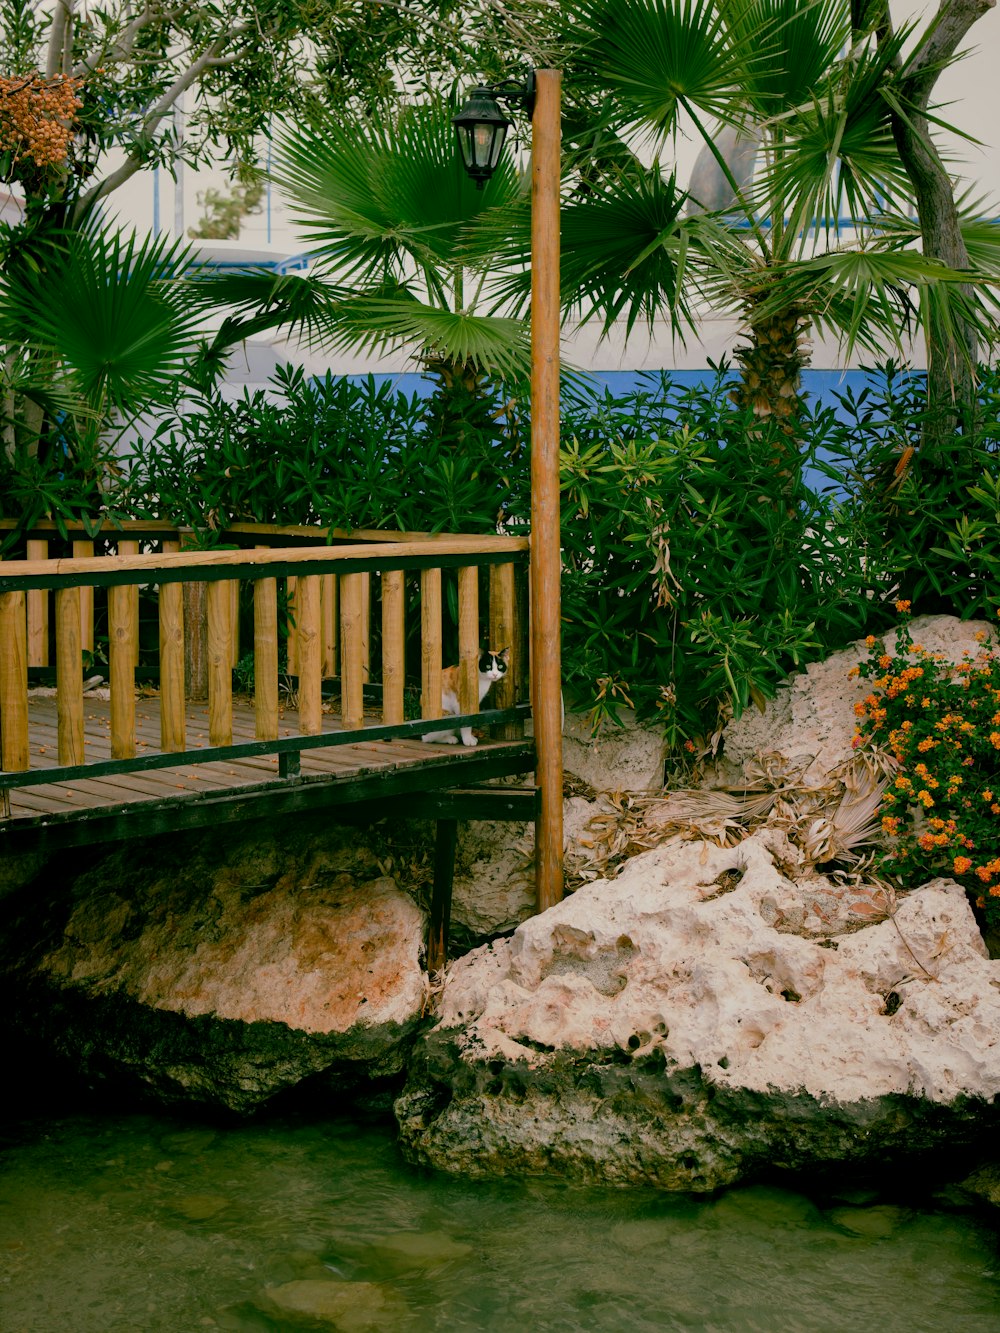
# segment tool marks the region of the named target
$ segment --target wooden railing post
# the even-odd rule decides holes
[[[27,664],[31,667],[47,666],[49,662],[49,615],[48,592],[43,589],[29,589],[26,595],[27,623]],[[48,540],[29,539],[26,543],[26,558],[30,561],[48,559],[49,545]]]
[[[184,670],[186,697],[192,701],[205,701],[208,696],[208,663],[206,585],[202,580],[182,583],[182,595],[184,630]]]
[[[432,568],[421,571],[421,717],[433,719],[442,717],[442,589],[441,570]]]
[[[257,580],[254,585],[254,677],[255,699],[255,733],[258,740],[275,740],[279,735],[277,579],[271,578]]]
[[[113,759],[134,758],[136,751],[134,673],[136,628],[134,614],[135,604],[131,586],[117,585],[108,589],[109,643],[109,669],[111,700],[111,750]]]
[[[336,574],[326,574],[321,576],[321,628],[322,654],[322,673],[325,679],[338,675],[337,627],[338,619],[338,601],[337,578]]]
[[[294,676],[298,674],[298,637],[296,601],[296,588],[297,580],[295,576],[291,576],[286,579],[286,657],[288,674]]]
[[[133,654],[133,666],[137,667],[139,663],[139,608],[140,602],[138,585],[129,585],[128,592],[132,605],[131,617],[133,628],[132,648]],[[131,556],[139,554],[139,541],[130,539],[119,539],[117,545],[118,554],[122,556]]]
[[[94,587],[85,584],[79,590],[81,613],[81,651],[93,654],[95,645],[94,628]],[[73,558],[92,558],[94,554],[94,542],[87,540],[73,540],[72,545]]]
[[[186,747],[186,721],[184,669],[185,661],[183,600],[182,584],[172,582],[159,585],[159,632],[160,706],[161,749],[166,752],[182,752]]]
[[[360,729],[364,724],[363,688],[364,684],[363,646],[361,630],[363,613],[363,587],[361,574],[347,574],[342,577],[340,583],[341,633],[341,649],[340,653],[342,725],[347,730]]]
[[[166,752],[183,752],[186,747],[186,724],[185,637],[183,584],[171,582],[160,584],[158,597],[161,749]],[[164,555],[180,551],[180,541],[164,540],[161,545]]]
[[[458,569],[458,640],[459,662],[459,704],[461,713],[474,713],[479,711],[478,682],[478,664],[480,653],[479,630],[479,570],[475,565]]]
[[[231,602],[228,580],[215,580],[207,584],[206,600],[208,619],[208,703],[210,744],[218,746],[232,745],[232,683],[230,618]]]
[[[25,593],[19,592],[0,593],[0,738],[0,761],[4,770],[19,771],[28,769],[30,762],[28,716],[26,602]]]
[[[519,700],[520,688],[526,675],[522,651],[522,634],[517,620],[515,582],[515,566],[511,563],[490,566],[489,612],[490,616],[490,648],[498,653],[505,649],[509,651],[508,672],[494,687],[494,703],[497,708],[512,708]],[[494,732],[499,739],[517,739],[523,737],[524,723],[518,720],[497,725]]]
[[[320,629],[321,614],[319,577],[314,575],[299,577],[297,581],[296,602],[298,625],[298,698],[299,730],[302,735],[319,734],[322,730],[322,649]]]
[[[79,590],[75,587],[56,590],[55,597],[57,697],[57,746],[59,763],[63,765],[76,765],[84,763],[84,728],[81,632],[81,614]]]
[[[240,659],[240,642],[239,623],[240,601],[240,580],[231,580],[230,587],[231,604],[230,609],[231,659],[231,666],[234,668],[238,666]]]
[[[402,570],[384,571],[381,577],[382,587],[382,680],[383,702],[382,722],[387,725],[403,723],[405,715],[405,577]]]
[[[364,683],[370,683],[371,675],[370,667],[371,661],[371,578],[369,572],[363,572],[358,576],[360,583],[361,616],[360,625],[362,676]]]

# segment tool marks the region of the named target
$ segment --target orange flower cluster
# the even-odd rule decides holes
[[[892,654],[874,635],[865,640],[869,655],[856,672],[870,682],[871,690],[854,708],[859,720],[854,746],[876,746],[889,754],[897,767],[892,784],[883,796],[882,833],[884,841],[883,865],[911,885],[939,873],[954,876],[973,892],[988,919],[1000,925],[1000,675],[1000,653],[986,645],[956,665],[912,642],[904,623]],[[909,610],[908,604],[899,604],[901,613]],[[919,680],[919,694],[911,688]]]
[[[79,95],[82,80],[60,75],[48,81],[39,74],[0,77],[0,154],[10,154],[12,173],[16,176],[18,166],[44,170],[61,167],[66,163],[75,130],[77,113],[82,105]]]

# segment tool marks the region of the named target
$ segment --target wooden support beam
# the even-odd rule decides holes
[[[542,796],[535,851],[537,904],[541,912],[563,899],[563,778],[561,693],[560,496],[559,473],[560,418],[559,401],[560,355],[560,107],[561,71],[546,69],[536,71],[537,95],[533,117],[532,149],[531,460],[531,539],[532,713],[538,760],[536,775]]]
[[[453,819],[438,819],[436,825],[433,883],[427,946],[427,972],[432,977],[443,972],[446,965],[454,873],[455,854],[457,842],[457,821]]]
[[[450,819],[499,822],[532,822],[537,818],[538,794],[536,787],[481,786],[430,790],[411,794],[407,799],[406,813],[411,817],[425,819]]]
[[[337,776],[323,781],[281,783],[274,781],[256,789],[179,796],[175,799],[132,804],[123,812],[120,806],[53,816],[49,814],[0,821],[0,849],[50,853],[61,848],[108,843],[169,833],[190,828],[218,828],[243,820],[272,821],[293,813],[316,812],[334,820],[356,812],[368,803],[367,820],[384,816],[387,801],[400,798],[395,812],[404,818],[413,799],[424,794],[428,785],[428,769],[421,765],[411,769],[405,767]],[[502,748],[486,747],[463,753],[461,764],[463,779],[474,784],[527,772],[533,761],[533,747],[527,743]]]

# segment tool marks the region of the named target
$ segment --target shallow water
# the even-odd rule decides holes
[[[712,1201],[692,1201],[645,1190],[573,1188],[554,1182],[467,1182],[407,1167],[397,1151],[391,1126],[286,1118],[225,1129],[159,1114],[77,1115],[10,1128],[0,1150],[0,1328],[6,1333],[189,1333],[204,1328],[256,1333],[314,1328],[354,1330],[510,1330],[537,1333],[697,1330],[758,1333],[977,1333],[1000,1328],[1000,1248],[995,1230],[974,1213],[857,1190],[823,1198],[763,1185],[733,1190]],[[325,1322],[304,1322],[295,1312],[305,1304],[326,1311]]]

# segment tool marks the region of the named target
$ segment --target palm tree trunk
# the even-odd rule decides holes
[[[809,318],[799,306],[792,306],[779,314],[755,319],[751,309],[749,323],[749,341],[733,351],[740,368],[740,377],[730,396],[738,407],[750,411],[763,427],[767,424],[773,432],[776,466],[789,487],[798,475],[801,464],[799,449],[800,430],[799,419],[802,410],[801,383],[802,372],[809,360]]]

